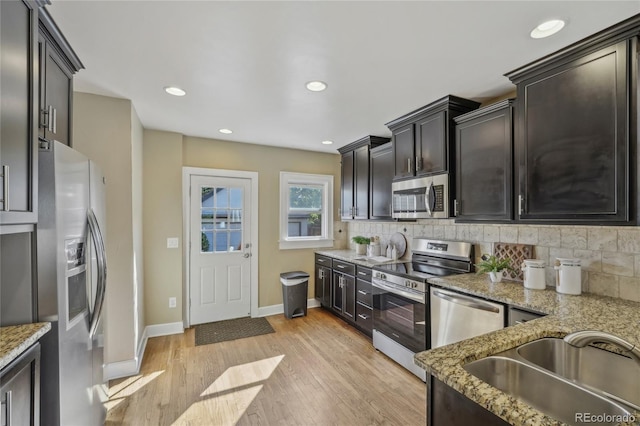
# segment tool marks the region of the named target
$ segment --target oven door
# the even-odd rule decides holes
[[[373,278],[372,282],[373,304],[373,328],[411,351],[415,353],[427,350],[427,315],[426,294],[402,288],[388,282]]]

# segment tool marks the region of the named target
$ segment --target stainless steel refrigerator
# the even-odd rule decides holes
[[[53,329],[42,338],[41,371],[41,425],[101,425],[105,422],[107,389],[103,376],[104,323],[103,306],[106,282],[106,262],[104,241],[105,221],[105,180],[98,166],[82,154],[58,142],[53,142],[41,148],[39,154],[39,213],[37,231],[37,313],[39,321],[50,321]]]

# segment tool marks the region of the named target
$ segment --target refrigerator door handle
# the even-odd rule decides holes
[[[91,311],[90,332],[90,338],[93,338],[97,329],[99,321],[101,317],[106,288],[106,278],[107,274],[106,257],[103,237],[96,217],[93,210],[89,209],[87,213],[87,217],[89,229],[96,251],[97,271],[97,292],[94,305]]]

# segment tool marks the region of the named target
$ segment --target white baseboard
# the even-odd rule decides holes
[[[258,308],[258,317],[262,317],[280,314],[284,314],[284,304],[279,304],[275,305],[272,305]],[[307,307],[308,309],[312,308],[316,308],[321,306],[317,299],[313,298],[307,300]]]
[[[145,327],[145,333],[148,338],[169,335],[176,334],[180,334],[184,332],[184,329],[182,321],[178,322],[152,325]]]
[[[137,349],[136,357],[134,359],[106,364],[103,371],[105,380],[109,380],[136,375],[139,373],[143,358],[148,338],[174,334],[180,334],[184,331],[182,322],[174,322],[176,323],[158,324],[145,327]]]

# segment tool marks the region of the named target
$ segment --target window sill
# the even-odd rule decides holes
[[[279,240],[279,247],[281,250],[296,249],[321,248],[332,247],[334,243],[334,239],[316,239],[312,240],[299,240],[295,241],[291,240]]]

